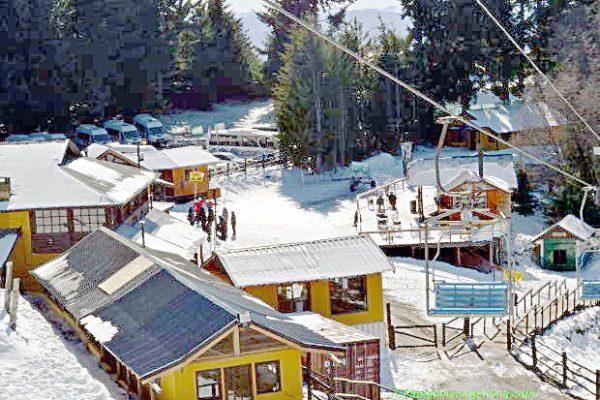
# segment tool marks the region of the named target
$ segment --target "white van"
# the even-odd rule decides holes
[[[167,144],[168,138],[161,121],[149,114],[138,114],[133,119],[134,124],[138,129],[142,136],[146,139],[148,143],[159,147],[163,147]]]
[[[93,143],[104,144],[112,142],[112,140],[106,129],[90,124],[82,124],[77,127],[74,141],[77,146],[82,149],[88,146]]]
[[[142,143],[142,138],[136,127],[133,125],[120,120],[108,120],[103,125],[106,130],[110,134],[114,141],[119,142],[125,144],[135,144]]]

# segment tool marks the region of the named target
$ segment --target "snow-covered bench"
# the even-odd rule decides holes
[[[436,306],[430,310],[430,314],[435,315],[502,315],[508,313],[508,286],[504,283],[488,282],[490,283],[454,283],[440,282],[435,284],[435,302]]]

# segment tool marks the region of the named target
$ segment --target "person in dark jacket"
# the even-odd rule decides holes
[[[193,227],[194,224],[195,215],[194,217],[194,211],[192,207],[191,206],[188,210],[188,213],[187,218],[189,222]]]
[[[393,192],[389,194],[388,199],[391,207],[395,212],[396,208],[397,196]]]
[[[233,238],[235,238],[236,234],[236,216],[235,212],[232,211],[231,216],[231,223]]]

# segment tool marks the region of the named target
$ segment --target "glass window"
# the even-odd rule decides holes
[[[365,276],[359,276],[355,277],[330,279],[330,288],[331,310],[332,314],[339,314],[366,311],[367,309],[367,303],[366,280]]]
[[[280,365],[278,361],[272,361],[271,362],[257,363],[255,366],[256,370],[257,394],[269,393],[277,392],[281,390],[280,375]]]
[[[307,284],[302,284],[296,283],[292,285],[282,286],[277,287],[278,310],[285,313],[292,312],[300,312],[309,310],[309,290]]]
[[[67,209],[57,209],[53,210],[35,210],[35,233],[54,233],[69,232]]]
[[[221,376],[219,368],[214,370],[202,371],[197,372],[196,376],[197,384],[197,396],[198,400],[221,400],[220,393],[221,393],[220,386]]]
[[[105,209],[101,208],[83,208],[79,209],[73,209],[73,223],[75,232],[89,232],[94,231],[99,228],[106,225],[106,214]]]
[[[251,372],[250,365],[244,365],[240,366],[225,368],[225,378],[226,400],[252,400],[252,391]]]
[[[192,169],[186,169],[184,172],[185,176],[184,178],[188,183],[191,179],[190,175],[191,175],[192,171],[193,172],[195,171]]]

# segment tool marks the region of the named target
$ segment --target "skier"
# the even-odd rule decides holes
[[[394,211],[396,210],[396,206],[397,196],[393,192],[389,194],[388,199],[391,207]]]
[[[236,216],[235,212],[232,211],[231,216],[231,222],[232,232],[233,234],[232,239],[235,239],[236,235]]]

